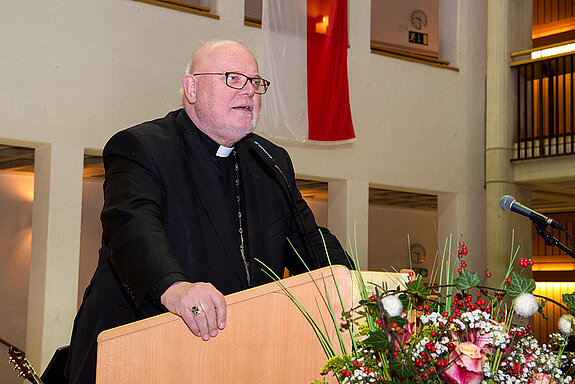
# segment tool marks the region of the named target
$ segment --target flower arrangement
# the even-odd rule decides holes
[[[389,290],[375,284],[375,294],[368,296],[364,281],[360,279],[363,297],[358,306],[345,313],[345,327],[351,330],[353,350],[337,355],[331,353],[323,369],[323,375],[332,373],[340,384],[363,383],[436,383],[456,384],[503,383],[510,384],[521,383],[548,384],[574,383],[575,353],[565,350],[574,328],[575,293],[562,295],[565,306],[550,299],[534,295],[535,281],[522,275],[533,263],[530,259],[519,259],[520,273],[512,272],[518,250],[512,253],[509,267],[503,283],[498,288],[484,287],[478,274],[467,270],[465,259],[469,251],[461,239],[456,257],[450,257],[448,252],[444,252],[437,285],[425,286],[421,276],[416,276],[402,289]],[[539,311],[543,315],[542,308],[548,300],[568,312],[559,319],[560,333],[550,335],[548,343],[542,345],[535,339],[529,318]],[[454,260],[456,273],[449,273]],[[492,275],[487,271],[484,281]],[[313,383],[324,383],[325,379]]]

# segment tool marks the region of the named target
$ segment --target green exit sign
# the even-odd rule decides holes
[[[424,33],[409,31],[409,43],[423,45],[427,46],[428,44],[428,34]]]

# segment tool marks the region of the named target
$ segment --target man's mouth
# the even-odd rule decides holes
[[[243,106],[238,106],[231,108],[237,110],[241,110],[250,112],[252,111],[252,107],[247,105],[241,105]]]

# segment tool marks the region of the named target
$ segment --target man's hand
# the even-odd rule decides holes
[[[226,322],[226,304],[224,296],[210,283],[192,283],[180,281],[173,284],[161,295],[161,302],[169,311],[182,317],[189,328],[196,336],[201,336],[203,340],[208,340],[217,335],[219,329],[224,329]],[[192,307],[198,307],[202,312],[194,316],[192,312]]]

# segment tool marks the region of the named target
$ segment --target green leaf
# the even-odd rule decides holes
[[[526,278],[521,276],[516,273],[513,273],[509,284],[506,289],[507,294],[512,298],[516,298],[523,293],[532,293],[535,288],[535,283],[534,279]]]
[[[445,305],[446,304],[442,303],[438,300],[436,301],[434,301],[432,305],[430,307],[430,311],[432,312],[436,312],[441,313],[444,311]]]
[[[541,299],[541,302],[539,306],[538,311],[540,313],[544,320],[548,320],[548,318],[545,314],[544,311],[544,307],[547,301],[545,299]]]
[[[409,305],[410,301],[410,300],[407,294],[403,293],[402,293],[398,295],[398,297],[400,300],[402,304],[404,309],[407,309]]]
[[[411,364],[407,364],[404,362],[393,359],[390,359],[389,364],[390,369],[395,371],[398,376],[402,378],[412,378],[416,373],[415,369],[413,368]]]
[[[366,346],[371,347],[378,350],[386,350],[390,351],[392,348],[392,344],[388,339],[386,334],[383,331],[379,330],[374,332],[370,332],[369,337],[364,340],[363,342]]]
[[[571,312],[575,312],[575,292],[574,292],[570,294],[563,294],[562,297],[563,303],[568,307]]]
[[[464,269],[462,271],[458,277],[454,281],[455,286],[461,291],[469,289],[478,286],[480,283],[480,279],[475,272],[471,273]]]
[[[370,311],[379,312],[378,306],[377,303],[368,301],[361,303],[365,309],[369,310]]]
[[[408,320],[403,318],[400,316],[390,317],[390,323],[397,323],[399,327],[400,326],[402,327],[408,323]]]
[[[406,284],[409,294],[414,295],[418,295],[419,299],[426,299],[429,294],[429,292],[423,283],[421,275],[418,275],[416,280],[413,280],[413,281]]]

